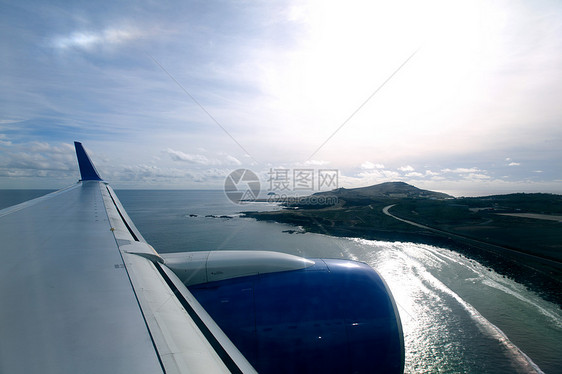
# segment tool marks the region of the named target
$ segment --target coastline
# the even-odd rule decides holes
[[[399,222],[400,218],[387,217],[402,225],[392,225],[390,221],[378,228],[365,225],[347,225],[327,219],[321,215],[316,215],[311,211],[306,215],[291,209],[285,209],[280,211],[270,212],[242,212],[242,216],[262,221],[270,221],[298,226],[305,232],[323,234],[336,237],[346,237],[372,240],[410,242],[435,246],[452,250],[468,258],[476,261],[488,268],[525,286],[538,294],[546,300],[554,303],[562,308],[562,262],[526,253],[502,246],[434,229],[434,232],[428,227],[410,225],[404,222]]]

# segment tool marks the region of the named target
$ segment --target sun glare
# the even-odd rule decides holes
[[[396,2],[312,2],[292,12],[292,19],[297,19],[305,24],[305,36],[282,65],[271,68],[276,72],[267,75],[268,89],[276,99],[280,110],[291,114],[291,123],[283,124],[298,130],[304,139],[317,139],[330,134],[372,94],[415,50],[419,51],[397,75],[354,116],[333,141],[337,144],[362,144],[368,148],[393,145],[397,140],[411,148],[422,138],[436,142],[435,135],[454,133],[466,126],[470,111],[475,111],[474,102],[482,100],[485,81],[482,70],[483,61],[490,66],[490,42],[493,29],[482,16],[482,3],[469,1],[434,1],[430,2],[400,1]],[[327,145],[322,154],[324,158],[336,153],[341,160],[341,152],[336,152]],[[458,146],[453,135],[452,141],[441,145],[449,148]]]

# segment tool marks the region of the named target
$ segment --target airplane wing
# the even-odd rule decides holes
[[[0,373],[253,373],[257,371],[269,373],[304,372],[360,373],[365,372],[402,373],[404,365],[404,343],[398,310],[389,289],[380,275],[366,264],[348,260],[306,259],[287,254],[265,251],[216,251],[158,254],[143,238],[123,208],[112,188],[101,178],[81,144],[75,141],[81,180],[73,186],[0,211]]]
[[[111,187],[102,180],[80,143],[75,143],[82,178],[76,185],[0,211],[1,262],[0,269],[0,373],[195,373],[256,372],[198,303],[188,290],[163,263],[162,259],[144,240],[124,210]]]

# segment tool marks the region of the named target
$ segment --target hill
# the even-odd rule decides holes
[[[341,198],[350,198],[354,199],[359,198],[424,198],[441,200],[454,198],[453,197],[444,193],[420,189],[404,182],[386,182],[380,184],[364,187],[348,189],[344,188],[339,188],[331,191],[315,193],[313,196],[320,196],[324,195],[335,196]]]

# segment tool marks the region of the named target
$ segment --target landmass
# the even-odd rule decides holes
[[[454,250],[465,256],[478,261],[504,275],[514,279],[539,293],[545,298],[562,306],[562,195],[539,193],[522,193],[476,197],[455,197],[439,192],[423,190],[402,182],[390,182],[367,187],[350,189],[341,188],[331,191],[317,193],[305,198],[285,203],[285,208],[279,211],[261,212],[244,212],[244,216],[300,226],[299,230],[343,237],[355,237],[373,240],[398,241],[407,241],[434,245]]]

